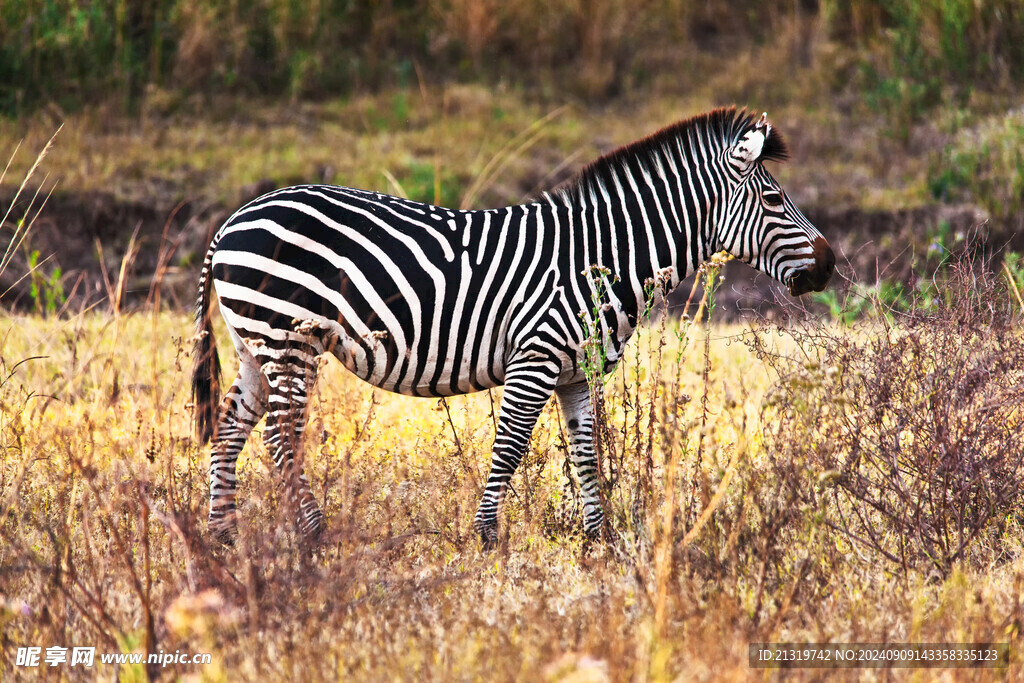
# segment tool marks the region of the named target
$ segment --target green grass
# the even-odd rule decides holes
[[[929,186],[935,197],[948,201],[969,200],[984,208],[993,218],[1004,219],[1020,214],[1024,207],[1024,117],[1024,108],[1017,108],[963,125],[933,164],[930,174]]]

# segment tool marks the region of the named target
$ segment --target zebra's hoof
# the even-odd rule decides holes
[[[305,542],[313,546],[317,546],[321,545],[326,527],[326,522],[322,513],[318,513],[315,517],[307,520],[300,524],[300,529]]]
[[[583,548],[588,549],[597,544],[603,543],[607,541],[608,537],[605,531],[605,526],[602,522],[595,526],[587,526],[584,530],[584,539]]]
[[[237,527],[222,527],[220,528],[212,528],[211,531],[213,539],[224,546],[229,547],[234,547],[238,534]]]
[[[492,527],[488,527],[478,530],[480,535],[482,550],[485,552],[491,552],[499,548],[499,542],[497,528],[498,527],[494,526]]]

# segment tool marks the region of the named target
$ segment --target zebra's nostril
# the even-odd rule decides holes
[[[815,263],[809,267],[793,273],[787,284],[791,295],[798,296],[813,291],[823,291],[830,280],[835,268],[835,254],[824,238],[819,237],[814,240],[812,253]]]
[[[810,283],[809,270],[801,270],[793,274],[789,280],[788,284],[788,288],[792,296],[799,296],[812,290]]]

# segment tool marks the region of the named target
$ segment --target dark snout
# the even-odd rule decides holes
[[[831,248],[825,239],[817,236],[813,244],[813,254],[814,264],[807,268],[795,272],[791,278],[788,285],[791,295],[798,296],[813,291],[821,291],[825,288],[833,273],[835,264],[835,256]]]

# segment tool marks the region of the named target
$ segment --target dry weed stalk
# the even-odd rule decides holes
[[[45,176],[43,181],[36,189],[28,205],[24,210],[22,219],[18,221],[0,259],[0,278],[2,278],[23,243],[30,233],[35,222],[45,206],[56,185],[50,187],[36,211],[32,215],[32,209],[46,180]],[[27,172],[0,221],[0,230],[5,226],[28,183],[51,148],[54,140],[63,127],[62,123],[49,139]],[[40,267],[48,260],[48,256],[25,272],[0,293],[0,298],[6,296],[14,287]],[[20,147],[20,142],[9,158],[4,170],[0,174],[1,185]]]
[[[654,621],[654,638],[659,639],[664,635],[669,587],[669,581],[673,560],[673,551],[675,543],[676,493],[677,476],[682,457],[689,452],[684,442],[679,449],[670,442],[663,483],[665,493],[660,527],[655,533],[654,552],[655,580],[656,589]],[[725,261],[712,260],[702,266],[692,288],[683,312],[677,361],[689,346],[693,321],[703,321],[705,312],[709,305],[713,308],[714,292],[720,281],[718,276]],[[689,306],[701,281],[705,285],[693,319],[689,318]],[[707,396],[710,357],[709,346],[704,346],[705,372],[703,378],[704,396]],[[710,336],[710,328],[705,325],[705,340]],[[694,468],[695,477],[700,465],[699,459]],[[691,531],[694,535],[700,531],[696,526]],[[706,400],[703,406],[706,421]],[[694,489],[691,489],[691,507]],[[690,543],[684,539],[684,546]]]

